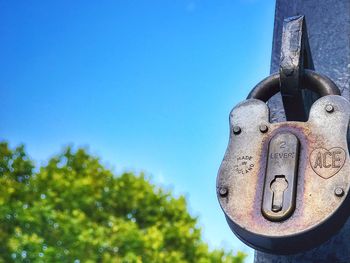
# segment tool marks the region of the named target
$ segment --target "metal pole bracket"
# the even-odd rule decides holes
[[[281,95],[287,121],[307,121],[310,109],[314,101],[318,98],[317,95],[306,89],[301,82],[304,73],[304,69],[314,69],[314,67],[308,40],[305,17],[300,15],[286,18],[283,22],[282,43],[281,48],[279,73]]]

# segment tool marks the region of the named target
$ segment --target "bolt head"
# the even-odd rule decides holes
[[[332,113],[334,111],[334,107],[330,104],[328,104],[325,106],[325,110],[329,113]]]
[[[234,126],[233,128],[233,132],[236,136],[237,135],[241,133],[241,128],[238,126]]]
[[[266,133],[268,130],[268,126],[263,124],[259,126],[259,130],[263,133]]]
[[[225,187],[220,187],[219,192],[220,196],[223,197],[227,196],[228,192],[228,189]]]
[[[344,191],[343,188],[339,187],[338,186],[335,190],[335,192],[334,192],[336,196],[340,197],[344,195]]]

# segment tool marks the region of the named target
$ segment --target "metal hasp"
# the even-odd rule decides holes
[[[284,19],[283,26],[279,71],[280,89],[285,113],[287,121],[306,121],[308,117],[311,105],[317,98],[315,94],[305,89],[305,85],[301,81],[304,73],[304,69],[314,69],[311,53],[309,45],[305,20],[305,16],[295,16]]]
[[[289,217],[293,212],[295,208],[296,187],[299,153],[299,140],[294,134],[287,132],[277,134],[270,140],[267,158],[268,158],[267,169],[265,175],[264,189],[262,205],[262,213],[268,220],[275,221],[281,221]]]

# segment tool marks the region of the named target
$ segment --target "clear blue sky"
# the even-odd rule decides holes
[[[153,181],[179,194],[186,194],[191,213],[199,216],[205,239],[214,247],[224,246],[230,248],[252,252],[235,238],[229,229],[216,199],[215,186],[216,175],[228,142],[228,115],[234,105],[245,98],[251,88],[269,73],[274,13],[274,0],[223,0],[217,1],[195,0],[121,1],[0,1],[0,85],[1,89],[0,128],[1,139],[6,139],[13,145],[25,143],[30,154],[40,164],[59,151],[65,145],[88,146],[91,152],[101,157],[103,161],[118,172],[129,170],[137,172],[142,171],[153,177]]]

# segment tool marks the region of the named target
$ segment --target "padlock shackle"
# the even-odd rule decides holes
[[[301,82],[303,86],[321,96],[332,95],[341,95],[339,88],[336,85],[331,79],[312,70],[304,69],[304,73],[302,76]],[[275,73],[264,79],[254,87],[246,99],[258,99],[267,102],[273,95],[277,94],[280,90],[280,80],[279,73]]]

